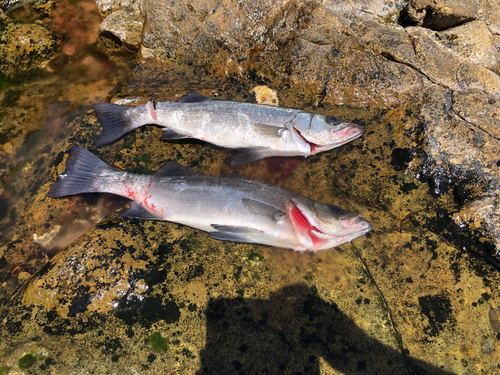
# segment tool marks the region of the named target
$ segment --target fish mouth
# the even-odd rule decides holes
[[[365,133],[365,129],[353,123],[345,123],[347,124],[338,125],[336,129],[332,131],[332,137],[328,140],[328,144],[323,144],[323,145],[312,142],[305,137],[298,129],[294,128],[297,134],[305,143],[309,145],[310,149],[310,154],[312,155],[338,147],[352,141],[360,136]]]

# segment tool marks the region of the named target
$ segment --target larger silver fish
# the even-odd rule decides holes
[[[174,162],[167,163],[154,175],[141,175],[120,171],[110,166],[88,151],[74,147],[66,163],[66,171],[59,177],[46,196],[53,197],[92,192],[104,192],[116,194],[133,200],[131,207],[123,216],[143,219],[171,221],[206,231],[210,237],[221,240],[261,244],[304,251],[312,251],[328,249],[352,240],[370,231],[372,227],[370,223],[358,215],[351,214],[338,207],[321,203],[304,197],[282,188],[247,179],[240,176],[212,177],[196,173]]]
[[[173,139],[192,138],[206,141],[219,146],[243,151],[234,159],[233,164],[253,161],[272,156],[309,156],[338,147],[359,137],[364,133],[364,129],[352,123],[343,123],[334,117],[311,113],[300,110],[241,102],[220,101],[211,99],[195,92],[190,92],[174,102],[158,102],[155,108],[151,102],[137,106],[130,106],[101,103],[93,105],[97,117],[104,130],[95,142],[95,146],[101,146],[117,139],[136,128],[149,124],[156,124],[164,127],[165,132],[163,138],[169,140]]]

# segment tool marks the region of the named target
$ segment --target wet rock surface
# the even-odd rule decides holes
[[[48,29],[40,25],[33,24],[19,25],[13,26],[4,32],[0,40],[0,67],[3,74],[12,76],[21,71],[26,71],[39,70],[43,69],[54,56],[57,49],[57,39]]]
[[[142,41],[142,36],[143,22],[142,15],[138,6],[136,5],[130,5],[130,6],[119,10],[113,13],[103,20],[98,31],[106,38],[113,39],[119,44],[124,44],[128,47],[134,50],[138,49]]]
[[[3,93],[2,109],[11,120],[20,103],[34,102],[51,108],[46,117],[31,108],[15,125],[22,130],[34,117],[33,136],[23,145],[23,132],[7,134],[2,150],[0,278],[1,364],[19,370],[21,358],[34,358],[29,371],[40,373],[105,372],[131,373],[341,373],[448,374],[496,373],[499,359],[498,319],[500,272],[499,172],[498,69],[494,58],[480,65],[473,53],[488,55],[487,36],[495,41],[495,12],[485,16],[489,2],[453,10],[452,15],[472,14],[479,20],[436,33],[419,26],[404,27],[394,24],[392,12],[405,4],[375,5],[302,2],[143,2],[140,8],[146,23],[137,59],[141,62],[134,67],[95,53],[92,61],[78,65],[67,82],[57,75],[53,85],[44,80]],[[307,254],[261,246],[211,240],[205,233],[171,223],[125,219],[118,214],[127,207],[127,200],[94,194],[55,199],[45,197],[56,176],[64,171],[67,151],[75,145],[86,148],[117,168],[138,173],[152,173],[172,158],[195,171],[217,176],[236,173],[285,187],[300,194],[359,213],[375,226],[369,234],[329,251]],[[338,149],[309,158],[271,159],[230,168],[233,152],[191,140],[162,142],[160,127],[146,126],[103,148],[92,147],[101,129],[88,103],[104,101],[130,105],[173,100],[194,89],[213,99],[254,101],[255,86],[266,84],[280,106],[300,108],[356,122],[367,129],[363,137]],[[120,20],[130,3],[100,2],[102,15]],[[123,45],[139,46],[132,26],[116,33]],[[477,26],[486,38],[469,39],[458,29]],[[121,74],[91,74],[81,66],[122,70]],[[79,40],[97,40],[97,27],[94,32]],[[438,20],[438,3],[430,13]],[[65,89],[49,95],[57,84]],[[40,87],[34,100],[33,87]]]

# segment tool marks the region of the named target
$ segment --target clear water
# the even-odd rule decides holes
[[[384,112],[363,108],[335,107],[326,103],[316,104],[308,94],[275,84],[281,105],[329,114],[366,126],[365,136],[343,147],[311,158],[274,158],[232,168],[228,166],[233,153],[196,141],[162,142],[160,128],[147,126],[108,146],[97,149],[92,145],[100,130],[90,107],[91,103],[134,97],[140,100],[170,101],[189,90],[227,100],[253,101],[250,89],[261,82],[248,78],[233,79],[210,76],[200,69],[178,65],[135,64],[128,56],[108,57],[96,51],[98,18],[90,2],[62,3],[52,23],[68,36],[61,45],[64,56],[53,63],[40,79],[5,87],[0,95],[2,121],[15,124],[15,134],[1,141],[0,234],[3,291],[1,295],[4,343],[0,347],[6,365],[10,366],[27,351],[40,355],[33,368],[42,373],[174,373],[260,371],[327,373],[408,373],[422,366],[432,373],[464,372],[474,367],[487,370],[494,367],[497,354],[485,354],[485,347],[500,353],[495,335],[488,323],[488,311],[498,300],[498,275],[479,257],[458,247],[445,236],[439,213],[453,212],[455,204],[451,195],[432,197],[428,185],[415,179],[415,172],[394,158],[394,149],[406,147],[404,127],[414,103],[405,103]],[[121,169],[149,174],[172,158],[193,169],[211,175],[237,173],[286,188],[319,201],[335,204],[369,219],[375,228],[368,235],[329,251],[304,254],[273,248],[214,241],[201,232],[174,224],[123,219],[115,213],[127,203],[125,199],[96,194],[56,199],[44,197],[57,175],[64,170],[65,151],[75,145],[84,147]],[[156,351],[148,337],[159,332],[169,339],[169,351]]]

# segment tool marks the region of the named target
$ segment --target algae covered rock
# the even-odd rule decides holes
[[[33,24],[21,24],[10,27],[1,37],[0,42],[0,65],[4,74],[12,76],[20,72],[24,72],[44,68],[55,54],[58,49],[57,39],[50,31],[41,25]]]

